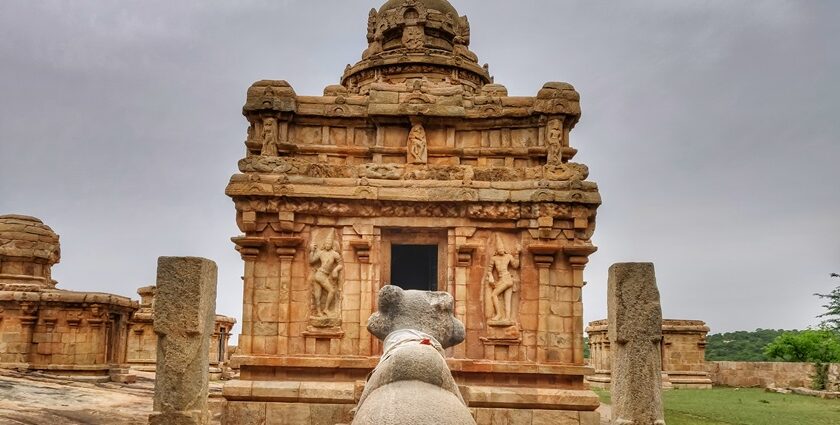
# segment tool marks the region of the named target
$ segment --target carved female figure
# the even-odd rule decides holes
[[[558,165],[562,163],[563,128],[562,120],[553,120],[548,123],[547,130],[547,163],[551,165]]]
[[[497,234],[496,241],[496,252],[491,259],[490,265],[487,274],[487,281],[492,289],[491,298],[494,310],[494,315],[491,321],[497,321],[510,322],[512,310],[512,295],[514,291],[514,281],[509,269],[511,268],[518,269],[520,264],[519,257],[521,249],[518,245],[513,253],[509,253],[500,237]],[[498,274],[498,279],[494,275],[494,270]]]
[[[428,160],[427,145],[426,134],[422,124],[415,124],[410,131],[407,144],[408,148],[409,163],[418,164],[425,164]]]
[[[278,151],[276,133],[276,118],[265,118],[263,122],[263,144],[261,152],[261,155],[266,156],[278,156]]]

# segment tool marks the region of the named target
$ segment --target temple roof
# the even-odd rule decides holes
[[[57,263],[60,259],[59,236],[39,219],[34,217],[22,215],[1,215],[0,220],[0,257],[14,257],[36,262],[46,263],[50,265]]]
[[[373,9],[369,11],[367,37],[368,47],[362,54],[362,60],[346,69],[341,82],[353,94],[366,94],[371,85],[380,82],[400,84],[419,79],[449,86],[463,86],[466,91],[474,94],[484,85],[492,82],[488,67],[479,65],[477,55],[469,49],[470,41],[470,25],[466,16],[460,16],[455,8],[446,0],[389,0],[379,10]]]
[[[428,9],[432,9],[437,10],[445,14],[451,14],[456,17],[459,16],[457,10],[446,0],[417,0],[417,3],[420,3]],[[383,13],[389,10],[401,8],[406,0],[389,0],[379,9],[379,13]]]

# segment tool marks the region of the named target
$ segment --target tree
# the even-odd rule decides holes
[[[825,329],[819,330],[808,330],[800,332],[786,332],[778,337],[766,347],[765,354],[769,359],[788,362],[814,362],[825,363],[840,362],[840,335],[833,331]]]
[[[840,285],[828,294],[814,294],[824,300],[828,300],[827,303],[822,307],[826,308],[827,312],[817,317],[824,319],[821,325],[825,328],[830,329],[836,332],[840,332]],[[831,277],[840,278],[840,274],[832,273]]]
[[[786,331],[782,330],[760,329],[753,331],[740,331],[717,334],[712,334],[707,337],[706,356],[706,360],[711,361],[751,361],[756,362],[767,361],[764,352],[765,347]]]
[[[829,364],[833,362],[840,362],[840,333],[827,329],[809,330],[798,333],[786,333],[780,336],[766,348],[765,355],[769,358],[792,362],[814,362],[814,372],[812,376],[812,388],[818,390],[825,390],[828,383]]]

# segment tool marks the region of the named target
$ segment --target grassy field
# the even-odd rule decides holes
[[[667,425],[840,425],[840,400],[826,400],[805,396],[768,393],[760,389],[715,388],[711,390],[670,390],[664,392]],[[596,390],[604,403],[609,404],[609,392]]]

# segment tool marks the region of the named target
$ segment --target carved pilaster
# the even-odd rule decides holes
[[[298,249],[303,243],[303,238],[299,237],[275,237],[269,239],[280,261],[280,269],[277,277],[278,283],[276,286],[278,288],[277,305],[277,318],[278,323],[287,324],[291,322],[291,303],[292,269],[293,261]],[[291,337],[288,326],[279,326],[277,338],[277,343],[276,354],[288,354],[289,350],[289,338]]]
[[[243,354],[252,354],[252,345],[253,327],[255,319],[254,315],[255,301],[254,297],[255,293],[254,274],[255,264],[262,250],[268,243],[267,239],[260,237],[256,237],[241,236],[231,238],[245,263],[243,278],[244,289],[243,292],[243,320],[239,348],[239,352]]]

